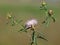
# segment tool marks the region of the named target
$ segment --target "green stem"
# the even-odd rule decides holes
[[[33,31],[32,34],[32,40],[31,45],[33,44],[37,45],[37,42],[35,32],[36,31],[32,30]]]

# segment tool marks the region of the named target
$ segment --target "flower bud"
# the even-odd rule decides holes
[[[48,12],[48,13],[50,16],[53,15],[53,10],[50,9]]]

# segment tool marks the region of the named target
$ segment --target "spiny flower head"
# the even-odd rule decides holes
[[[32,19],[32,20],[27,21],[25,25],[26,28],[34,28],[37,24],[37,20],[36,19]]]
[[[45,6],[46,4],[47,3],[43,0],[42,2],[42,6]]]
[[[7,19],[11,19],[12,17],[10,13],[8,11],[7,15]]]
[[[53,10],[51,9],[47,11],[49,12],[48,13],[49,15],[53,15]]]

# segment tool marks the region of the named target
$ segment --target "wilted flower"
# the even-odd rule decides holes
[[[37,24],[37,20],[33,19],[28,21],[25,23],[25,27],[28,29],[31,28],[35,29],[34,28]]]

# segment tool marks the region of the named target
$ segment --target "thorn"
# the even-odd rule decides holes
[[[48,40],[41,36],[36,37],[39,38],[40,38],[44,40],[48,41]]]

